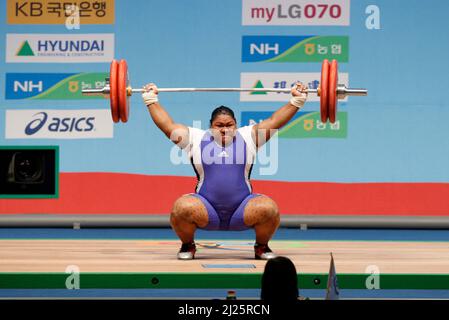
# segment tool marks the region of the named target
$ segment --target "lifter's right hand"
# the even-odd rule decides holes
[[[153,83],[149,83],[143,87],[144,91],[144,92],[142,95],[143,100],[146,105],[149,106],[153,104],[158,102],[158,91],[157,86]]]
[[[290,102],[290,104],[298,108],[299,109],[303,107],[307,99],[307,87],[300,82],[296,82],[294,86],[292,87],[291,92],[292,96]]]

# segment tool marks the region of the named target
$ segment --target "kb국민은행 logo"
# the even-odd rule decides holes
[[[348,62],[349,52],[349,36],[243,36],[242,41],[242,62],[321,62],[325,59],[335,59],[340,62]]]
[[[17,62],[44,63],[80,63],[109,62],[113,59],[114,53],[114,34],[17,34],[6,34],[6,62],[11,63]]]
[[[5,94],[5,99],[43,99],[66,100],[100,98],[102,97],[88,96],[82,95],[81,89],[88,89],[98,87],[102,87],[106,84],[104,79],[108,77],[108,73],[6,73]]]
[[[113,24],[115,19],[114,12],[114,0],[78,0],[62,1],[40,0],[26,1],[28,0],[7,0],[7,24],[14,24],[65,24],[68,16],[74,11],[72,6],[76,6],[81,24]]]

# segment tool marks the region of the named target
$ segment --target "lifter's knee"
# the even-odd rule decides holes
[[[202,203],[198,198],[189,195],[185,195],[177,199],[174,204],[170,216],[170,220],[172,224],[182,222],[192,223],[196,224],[200,226],[207,224],[207,212]]]
[[[279,210],[277,205],[271,198],[264,196],[258,196],[258,197],[251,199],[245,209],[245,224],[249,225],[262,224],[269,223],[278,226],[280,222],[280,217]]]

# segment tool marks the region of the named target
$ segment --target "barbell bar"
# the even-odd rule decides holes
[[[287,88],[221,88],[218,87],[214,88],[158,88],[158,92],[273,92],[290,93],[291,89]],[[339,99],[343,99],[347,96],[367,96],[367,90],[359,88],[347,88],[344,84],[339,84],[337,91],[337,95],[339,95]],[[90,96],[100,96],[109,97],[110,91],[109,83],[107,85],[101,88],[85,89],[82,90],[83,95]],[[128,97],[129,96],[135,93],[143,93],[145,90],[142,88],[130,88],[131,93],[127,92]],[[310,88],[304,91],[310,93],[318,94],[319,89]],[[108,79],[106,79],[108,83]]]
[[[88,96],[100,96],[110,99],[112,118],[115,123],[120,121],[127,122],[129,117],[129,97],[134,93],[142,93],[146,90],[142,88],[132,88],[129,83],[128,68],[125,60],[113,60],[111,63],[109,78],[106,79],[105,86],[91,89],[82,89],[82,94]],[[328,119],[331,123],[335,123],[337,112],[337,99],[343,99],[348,96],[366,96],[368,92],[366,89],[358,88],[349,88],[342,84],[338,84],[338,65],[336,59],[330,63],[326,58],[322,63],[321,78],[320,85],[317,89],[309,88],[303,91],[312,94],[317,94],[320,98],[320,110],[321,120],[324,124]],[[158,88],[158,92],[271,92],[290,93],[291,88],[186,88]]]

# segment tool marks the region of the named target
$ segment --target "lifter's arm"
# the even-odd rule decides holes
[[[266,142],[276,133],[277,129],[282,127],[291,120],[291,119],[304,104],[307,98],[307,94],[305,92],[306,88],[301,82],[297,82],[295,86],[291,89],[292,98],[289,103],[283,106],[272,114],[270,117],[257,124],[253,128],[253,139],[255,140],[257,148],[261,146]]]
[[[165,109],[159,104],[157,96],[158,94],[157,87],[153,84],[149,84],[144,87],[145,91],[142,96],[152,118],[157,127],[173,142],[182,148],[188,145],[189,135],[189,129],[184,124],[175,123],[171,117]]]

